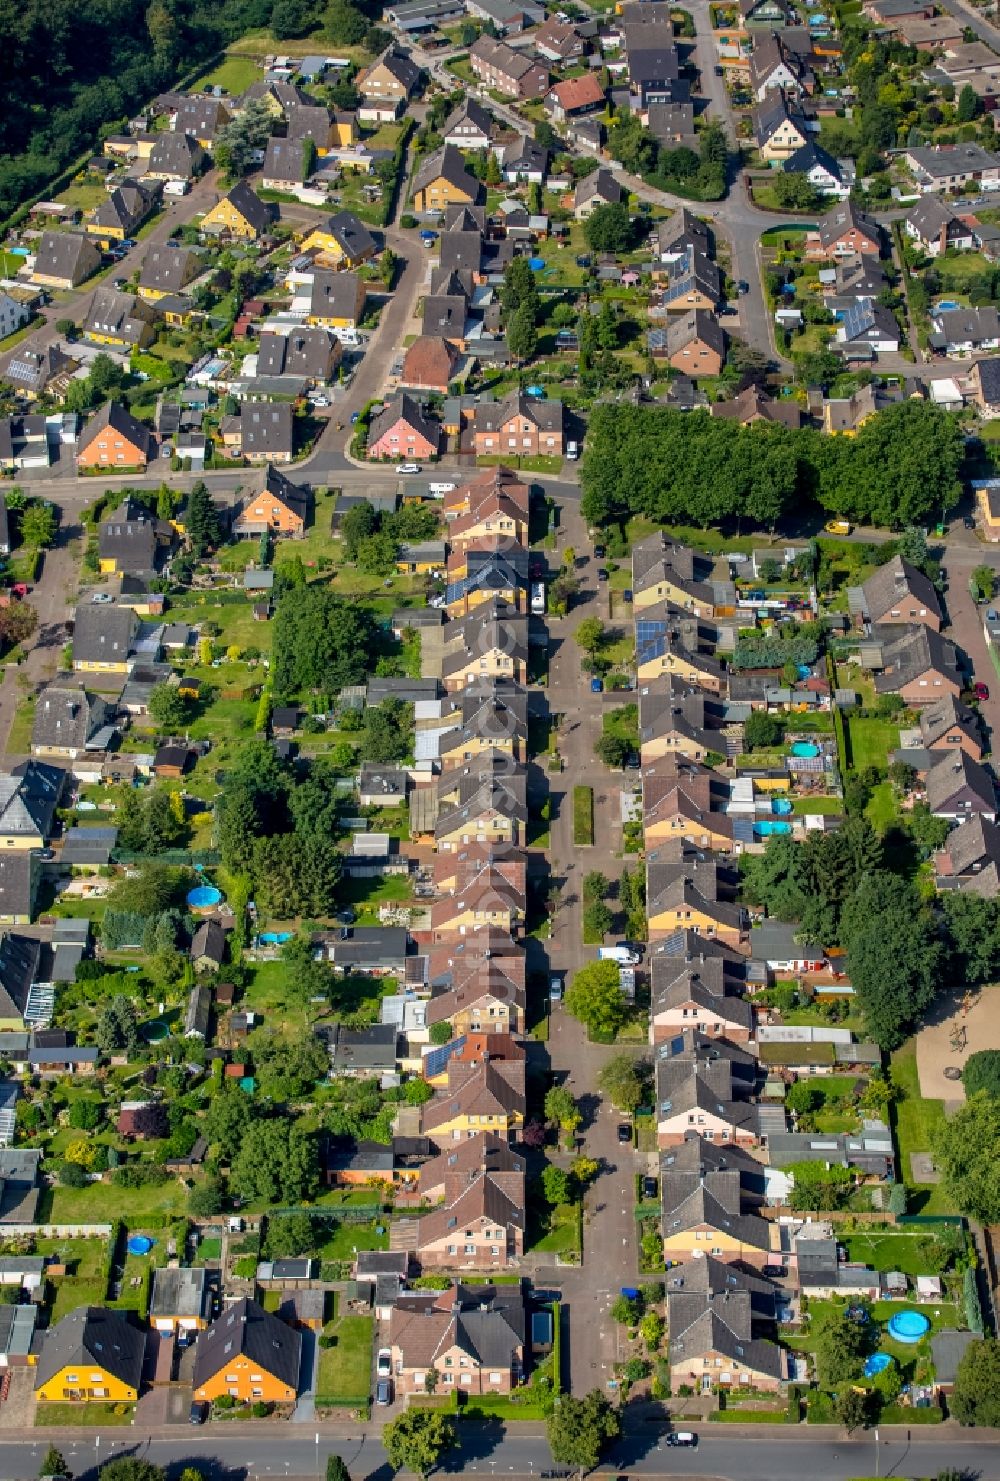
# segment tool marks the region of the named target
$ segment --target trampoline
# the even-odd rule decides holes
[[[906,1344],[916,1344],[929,1330],[931,1320],[919,1312],[908,1308],[898,1313],[891,1318],[888,1324],[888,1333],[896,1341]]]
[[[137,1256],[143,1256],[148,1254],[151,1250],[155,1241],[150,1237],[143,1235],[133,1235],[127,1241],[127,1250],[130,1255]]]

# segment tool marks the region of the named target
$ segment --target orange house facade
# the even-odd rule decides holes
[[[293,1403],[297,1392],[301,1355],[301,1333],[262,1308],[254,1301],[245,1298],[225,1310],[198,1339],[193,1380],[194,1398],[199,1401],[211,1401],[227,1395],[241,1402]]]

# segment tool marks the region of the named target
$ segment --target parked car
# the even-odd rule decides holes
[[[645,1176],[642,1182],[642,1191],[644,1200],[655,1200],[658,1195],[658,1183],[656,1178],[651,1176]]]
[[[666,1440],[668,1445],[675,1446],[693,1447],[697,1445],[697,1437],[694,1432],[686,1431],[676,1431],[667,1435]]]
[[[397,466],[395,470],[398,475],[418,475],[422,470],[421,465],[414,463],[404,463]]]
[[[376,1404],[379,1406],[387,1406],[392,1403],[393,1393],[393,1387],[391,1379],[384,1378],[379,1380],[376,1386]]]
[[[189,1415],[189,1424],[199,1426],[205,1423],[209,1410],[209,1406],[206,1402],[198,1401],[193,1401],[190,1406]]]
[[[391,1350],[387,1348],[382,1348],[378,1350],[376,1369],[378,1377],[387,1377],[391,1375],[392,1368],[391,1361]]]
[[[609,578],[609,574],[606,568],[603,567],[599,567],[597,572],[598,582],[606,582]]]
[[[599,694],[603,692],[603,681],[599,678],[592,678],[591,683],[591,693]]]
[[[549,996],[550,1002],[558,1002],[562,1001],[563,995],[563,980],[560,975],[552,974],[550,978]]]
[[[622,599],[627,604],[632,604],[634,598],[632,589],[625,589],[622,594]]]
[[[846,536],[851,533],[851,525],[847,520],[839,519],[833,519],[826,522],[824,528],[827,533],[834,535]]]
[[[965,529],[970,530],[975,530],[976,526],[975,519],[969,515],[963,516],[963,524]]]
[[[594,546],[594,557],[600,560],[605,558],[606,552],[605,546],[599,544]]]
[[[989,700],[990,696],[990,690],[984,682],[976,681],[973,687],[976,699],[981,700]]]
[[[618,1142],[624,1145],[632,1143],[633,1136],[631,1123],[623,1123],[618,1124],[617,1133]]]

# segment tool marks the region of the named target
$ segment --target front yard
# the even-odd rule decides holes
[[[318,1371],[316,1383],[316,1406],[362,1408],[368,1404],[371,1391],[371,1370],[374,1323],[373,1316],[348,1314],[337,1317],[327,1325],[322,1336],[334,1338],[332,1345],[323,1346],[321,1337],[318,1349]],[[342,1297],[337,1294],[338,1311]]]

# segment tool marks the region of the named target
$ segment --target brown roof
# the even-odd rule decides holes
[[[419,387],[446,387],[452,376],[459,357],[451,344],[442,338],[423,334],[416,339],[406,352],[402,379],[404,384]]]
[[[421,1131],[427,1133],[462,1115],[523,1116],[526,1106],[525,1081],[525,1065],[523,1061],[511,1060],[485,1063],[473,1066],[449,1062],[448,1085],[423,1107]]]
[[[592,71],[580,77],[569,79],[557,84],[550,90],[548,97],[554,97],[562,109],[570,111],[593,104],[597,105],[603,102],[605,95],[596,76]]]

